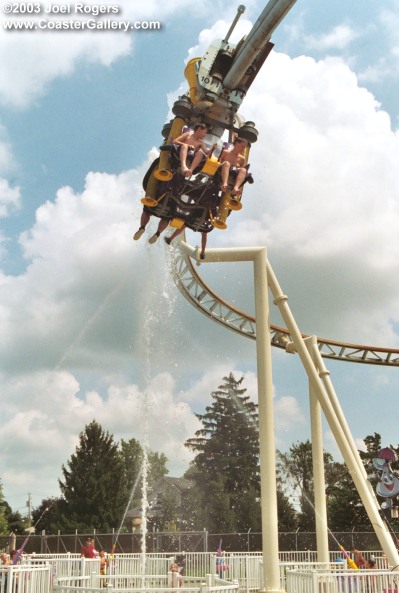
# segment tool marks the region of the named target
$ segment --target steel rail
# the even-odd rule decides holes
[[[208,286],[195,269],[188,251],[184,249],[182,244],[177,244],[170,251],[169,263],[172,276],[177,287],[190,304],[213,321],[241,335],[256,340],[256,319],[251,315],[242,311],[221,297]],[[331,340],[317,337],[317,342],[320,353],[323,358],[349,362],[375,365],[399,367],[399,349],[368,346]],[[290,351],[292,341],[288,329],[271,324],[270,329],[272,346]],[[302,334],[305,339],[308,335]],[[191,248],[193,253],[196,251]]]

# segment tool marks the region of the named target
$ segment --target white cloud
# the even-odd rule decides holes
[[[396,339],[393,324],[397,319],[399,285],[396,253],[399,247],[397,230],[399,222],[399,187],[396,173],[399,154],[398,134],[391,127],[390,119],[367,90],[358,86],[356,77],[340,59],[329,59],[316,62],[310,58],[302,57],[292,60],[284,55],[272,53],[244,104],[245,118],[255,121],[261,133],[259,142],[253,146],[250,158],[255,183],[246,190],[243,200],[244,207],[239,216],[230,217],[235,244],[267,244],[272,261],[283,270],[283,280],[298,293],[296,269],[301,269],[301,296],[306,285],[317,287],[314,295],[309,292],[308,298],[317,305],[317,310],[307,307],[304,330],[354,341],[367,340],[390,344]],[[230,234],[217,235],[222,244],[230,244]],[[368,319],[368,324],[361,323],[361,319]],[[370,274],[374,280],[370,285]]]
[[[187,404],[177,400],[174,381],[170,374],[155,375],[143,392],[134,384],[109,385],[105,395],[90,390],[82,394],[78,383],[71,373],[64,371],[44,371],[25,375],[17,380],[8,380],[3,377],[3,389],[9,395],[3,406],[3,422],[0,428],[0,445],[4,454],[1,470],[2,477],[5,484],[5,497],[13,496],[22,489],[28,487],[35,496],[35,505],[41,501],[40,497],[59,495],[56,478],[62,478],[61,465],[67,462],[78,443],[78,433],[95,418],[103,428],[113,434],[116,440],[136,438],[143,444],[148,439],[148,446],[153,450],[165,453],[169,460],[168,466],[172,475],[181,474],[192,457],[191,452],[182,445],[186,439],[192,436],[200,425]],[[28,406],[25,398],[28,391],[30,395]]]
[[[117,60],[131,53],[137,35],[147,35],[146,22],[159,22],[162,29],[172,16],[180,11],[190,9],[190,16],[193,17],[207,10],[212,3],[206,0],[197,8],[185,0],[176,0],[161,4],[156,1],[141,3],[132,3],[128,0],[120,0],[117,4],[109,2],[103,5],[118,6],[119,14],[112,13],[98,17],[88,14],[61,14],[49,15],[44,13],[29,15],[29,20],[36,24],[40,21],[84,21],[93,20],[98,22],[106,18],[116,21],[126,21],[132,23],[144,23],[143,31],[124,32],[100,31],[55,31],[38,29],[33,32],[4,30],[0,40],[0,53],[7,56],[7,60],[3,60],[0,67],[0,103],[10,107],[25,108],[41,98],[51,82],[60,77],[66,77],[81,69],[87,64],[98,64],[108,67]],[[9,15],[2,14],[0,20],[0,24],[12,20]],[[52,2],[53,5],[64,4],[60,2]],[[162,35],[156,31],[150,34]]]
[[[335,27],[328,33],[318,36],[305,36],[305,43],[308,48],[316,48],[322,51],[335,49],[342,50],[348,47],[359,35],[351,26],[344,24],[340,24]]]
[[[3,175],[9,174],[15,170],[16,164],[10,143],[7,138],[6,129],[0,123],[0,218],[6,217],[11,213],[19,209],[21,204],[20,187],[11,187],[10,183]]]
[[[17,187],[12,188],[7,180],[3,178],[0,178],[0,218],[8,216],[10,212],[17,210],[20,206],[21,198],[20,193],[20,189]]]
[[[291,396],[283,396],[276,399],[274,403],[276,418],[276,429],[280,432],[289,432],[294,426],[301,425],[305,425],[306,420],[304,414],[300,408],[297,400]]]
[[[98,63],[108,67],[114,60],[128,53],[131,48],[131,38],[119,33],[113,33],[98,35],[91,33],[64,33],[60,32],[32,33],[15,33],[7,32],[0,37],[0,50],[3,55],[7,55],[8,59],[2,63],[0,70],[0,102],[5,106],[21,108],[25,108],[43,95],[51,82],[58,77],[70,76],[79,67],[86,63]],[[60,42],[63,48],[60,52]]]

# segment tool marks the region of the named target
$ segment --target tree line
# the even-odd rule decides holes
[[[211,395],[212,401],[203,414],[196,414],[202,426],[185,444],[194,454],[192,462],[184,475],[187,487],[179,503],[172,488],[165,488],[156,512],[149,513],[147,528],[162,531],[186,531],[206,529],[215,533],[261,531],[258,407],[251,399],[243,385],[244,377],[237,379],[231,372]],[[99,532],[105,533],[117,529],[131,532],[131,523],[121,524],[128,508],[141,508],[142,495],[141,470],[145,454],[148,458],[148,483],[149,499],[156,483],[168,474],[167,458],[162,452],[146,451],[136,439],[116,441],[94,418],[82,431],[75,451],[61,469],[62,476],[59,480],[61,496],[45,499],[33,510],[32,518],[38,532],[44,530],[48,533]],[[276,451],[278,526],[280,532],[315,531],[313,475],[311,443],[308,441],[293,443],[287,452]],[[324,452],[328,522],[329,529],[334,532],[370,530],[371,525],[345,464],[334,461],[330,453]],[[27,522],[6,503],[0,482],[0,534],[23,533]],[[381,435],[375,433],[363,439],[367,450],[359,452],[374,488],[377,478],[373,473],[372,460],[381,448]],[[398,453],[399,448],[389,447]]]

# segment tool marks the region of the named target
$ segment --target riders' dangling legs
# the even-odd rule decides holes
[[[156,233],[150,237],[149,242],[151,244],[155,243],[159,237],[161,233],[165,230],[169,223],[169,221],[161,219],[160,220]]]
[[[166,236],[164,240],[169,246],[173,240],[185,229],[185,225],[183,225],[180,229],[176,229],[171,236],[167,237]]]
[[[187,144],[183,144],[181,145],[180,146],[180,151],[179,153],[181,166],[181,170],[184,175],[186,175],[188,168],[186,163],[188,151],[188,146]]]
[[[223,192],[227,191],[228,187],[228,180],[230,169],[230,162],[226,161],[222,163],[221,168],[221,173],[222,183],[220,187],[221,191]]]
[[[207,239],[208,233],[204,232],[201,235],[201,248],[200,259],[205,259],[205,252],[207,241]]]
[[[245,179],[245,178],[247,171],[245,168],[240,168],[237,170],[237,174],[233,188],[230,195],[234,195],[241,194],[242,192],[241,186]]]
[[[200,148],[195,154],[191,164],[189,168],[184,173],[185,177],[191,177],[191,176],[197,167],[199,166],[205,155],[203,151]]]
[[[143,209],[140,221],[140,226],[138,230],[134,235],[133,238],[135,240],[139,240],[141,236],[142,236],[149,221],[151,216],[148,212]]]

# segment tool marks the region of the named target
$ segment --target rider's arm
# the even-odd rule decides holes
[[[189,137],[191,134],[190,132],[186,132],[175,139],[173,139],[173,144],[180,145],[189,143],[187,141]]]

